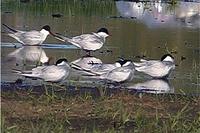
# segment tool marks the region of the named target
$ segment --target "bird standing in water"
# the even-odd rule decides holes
[[[68,42],[76,46],[77,47],[82,49],[88,52],[97,50],[101,48],[105,42],[106,41],[106,37],[110,36],[109,35],[108,30],[106,28],[102,28],[98,30],[97,33],[85,34],[84,34],[70,38],[69,38],[57,33],[57,34],[54,35],[54,37],[64,42]]]
[[[32,78],[41,79],[47,82],[50,82],[55,83],[64,81],[69,75],[70,71],[70,67],[67,61],[67,59],[63,58],[58,60],[57,61],[55,65],[45,66],[39,66],[29,71],[25,71],[13,70],[16,72],[20,75],[21,75],[28,78]]]
[[[154,78],[167,78],[173,69],[175,69],[174,57],[173,56],[169,54],[166,54],[161,57],[161,60],[147,60],[141,59],[140,61],[142,62],[138,63],[134,62],[133,63],[135,66],[135,70],[139,71],[137,72],[142,72],[148,75],[149,75]]]
[[[39,31],[34,30],[28,31],[23,31],[14,29],[10,27],[5,24],[1,24],[5,27],[6,27],[9,32],[8,35],[15,39],[19,42],[24,45],[41,45],[46,39],[49,34],[50,34],[54,35],[53,34],[50,29],[50,26],[48,25],[43,26],[41,30]]]

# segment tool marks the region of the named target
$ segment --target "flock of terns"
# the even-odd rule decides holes
[[[32,78],[41,79],[47,82],[61,82],[67,79],[71,70],[72,69],[81,71],[85,75],[87,75],[93,78],[101,80],[105,80],[114,83],[121,83],[132,80],[134,76],[134,72],[137,71],[143,73],[152,77],[152,78],[159,79],[167,78],[170,74],[175,68],[175,64],[173,56],[169,54],[164,54],[160,60],[147,60],[141,59],[140,62],[134,62],[127,59],[121,58],[112,64],[105,64],[101,62],[100,63],[91,61],[80,64],[80,62],[76,61],[69,63],[66,58],[61,58],[57,60],[56,64],[52,65],[45,65],[46,62],[48,62],[48,58],[42,61],[43,65],[35,67],[32,70],[26,71],[17,70],[13,69],[16,73],[20,75],[28,78]],[[84,34],[70,38],[66,37],[61,34],[57,33],[52,33],[50,26],[46,25],[42,27],[40,31],[33,30],[29,31],[23,31],[14,29],[5,24],[2,25],[7,29],[9,36],[15,39],[19,42],[24,46],[40,46],[45,40],[49,34],[50,34],[57,39],[64,42],[70,43],[83,50],[90,54],[90,51],[95,51],[101,48],[106,41],[106,39],[109,35],[107,28],[102,28],[97,31],[90,34]],[[85,65],[88,66],[87,69],[83,66]]]

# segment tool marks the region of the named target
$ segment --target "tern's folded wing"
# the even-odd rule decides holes
[[[15,34],[19,39],[21,41],[25,44],[32,44],[30,45],[36,44],[34,45],[39,44],[44,40],[42,40],[42,36],[40,32],[36,31],[31,31],[29,32],[21,33],[17,33]]]

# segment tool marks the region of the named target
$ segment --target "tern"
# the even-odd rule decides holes
[[[95,73],[95,71],[90,73],[95,74],[98,75],[93,77],[95,78],[100,79],[101,79],[113,82],[114,83],[122,83],[127,81],[131,81],[133,78],[134,70],[132,62],[129,60],[118,60],[120,61],[116,61],[115,65],[116,65],[114,69],[110,70],[107,71],[102,74],[98,74],[97,72]]]
[[[102,28],[98,30],[97,33],[94,33],[94,32],[90,34],[84,34],[70,38],[64,36],[58,33],[53,35],[55,36],[54,37],[64,42],[68,42],[74,45],[79,48],[84,50],[88,52],[97,50],[101,48],[105,42],[106,41],[106,37],[110,36],[109,35],[108,30],[106,28]]]
[[[121,83],[128,81],[131,81],[133,78],[134,74],[134,70],[132,62],[129,60],[119,60],[118,63],[122,66],[116,67],[116,68],[112,70],[107,72],[107,73],[101,75],[100,78],[101,79],[105,79],[112,82]]]
[[[115,69],[116,68],[124,66],[123,67],[130,65],[131,64],[132,64],[130,60],[127,60],[121,59],[112,64],[103,64],[105,63],[93,64],[90,69],[90,70],[93,74],[97,74],[100,75],[105,74]]]
[[[28,31],[23,31],[14,29],[5,24],[1,24],[4,26],[8,29],[9,32],[8,35],[15,39],[23,45],[41,45],[46,39],[49,34],[50,34],[54,35],[53,34],[50,30],[50,26],[47,25],[43,26],[41,30],[39,31],[34,30]]]
[[[69,75],[70,71],[70,67],[67,61],[67,59],[63,58],[58,60],[57,59],[56,65],[44,66],[39,66],[29,71],[25,71],[13,70],[13,71],[18,73],[18,74],[28,78],[32,78],[41,79],[47,82],[54,82],[52,83],[60,82],[64,81]]]
[[[139,71],[137,72],[142,72],[148,75],[149,75],[154,78],[167,78],[173,69],[175,69],[174,57],[173,56],[169,54],[166,54],[162,56],[161,60],[147,60],[141,59],[140,61],[142,62],[138,63],[134,62],[133,63],[135,66],[135,70]]]

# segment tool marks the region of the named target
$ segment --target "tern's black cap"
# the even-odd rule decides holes
[[[166,54],[161,57],[161,61],[162,61],[168,56],[172,58],[173,59],[175,58],[170,54]]]
[[[50,31],[51,29],[49,25],[46,25],[41,28],[47,30],[45,31]]]
[[[118,61],[115,61],[121,64],[119,65],[123,66],[125,63],[129,62],[133,62],[131,60],[125,59],[120,58]]]
[[[103,32],[109,35],[109,33],[107,29],[105,28],[101,28],[97,31],[97,33],[102,32]]]
[[[65,58],[60,58],[62,59],[58,59],[56,62],[56,66],[57,65],[64,61],[64,62],[68,62],[69,61]]]

